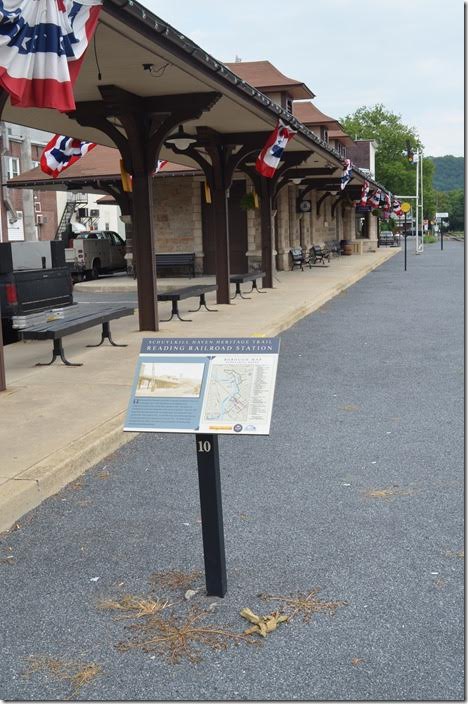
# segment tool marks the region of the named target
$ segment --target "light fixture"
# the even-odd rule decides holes
[[[177,133],[171,135],[165,140],[165,144],[172,145],[183,151],[187,149],[191,145],[197,142],[197,138],[183,131],[182,125],[179,125]]]
[[[302,182],[302,178],[292,178],[291,180],[293,184],[298,185]]]

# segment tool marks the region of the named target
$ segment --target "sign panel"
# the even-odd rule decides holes
[[[401,209],[403,212],[404,213],[408,213],[411,209],[411,205],[407,202],[406,201],[402,203],[401,204]]]
[[[280,343],[279,338],[259,338],[147,338],[143,339],[134,379],[124,430],[142,432],[167,432],[221,434],[265,435],[269,434]]]
[[[440,220],[441,219],[446,219],[449,217],[449,213],[447,212],[439,212],[441,213],[436,212],[436,219]]]

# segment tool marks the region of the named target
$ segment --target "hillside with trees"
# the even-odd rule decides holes
[[[448,155],[441,157],[429,157],[433,161],[435,168],[433,179],[433,185],[436,191],[446,192],[464,188],[464,157],[456,157],[452,155]]]
[[[393,113],[381,104],[371,106],[362,106],[353,113],[339,119],[345,132],[355,139],[373,139],[377,141],[378,145],[376,156],[376,180],[381,183],[393,193],[400,194],[410,194],[415,193],[416,165],[409,162],[406,156],[406,147],[408,141],[414,150],[423,146],[415,129],[403,123],[400,115]],[[436,210],[435,195],[432,182],[434,164],[430,158],[424,158],[423,164],[424,182],[424,216],[432,219]]]

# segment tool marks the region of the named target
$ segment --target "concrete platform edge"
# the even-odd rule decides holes
[[[8,480],[2,487],[2,498],[0,502],[0,532],[8,531],[22,516],[56,493],[70,482],[80,476],[88,469],[134,438],[136,433],[123,432],[124,411],[90,432],[32,466],[16,478]]]

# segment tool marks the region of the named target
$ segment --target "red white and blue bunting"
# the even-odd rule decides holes
[[[361,199],[359,205],[363,207],[368,205],[368,204],[369,182],[365,180],[361,190]]]
[[[21,107],[53,108],[63,111],[73,110],[75,106],[73,87],[79,72],[84,55],[97,24],[102,0],[0,0],[0,84],[10,95],[12,104]]]
[[[66,169],[95,147],[96,143],[87,142],[61,135],[55,135],[46,146],[43,151],[41,156],[40,163],[41,170],[55,179]]]
[[[351,173],[352,167],[350,159],[345,159],[343,166],[343,173],[340,180],[340,187],[342,191],[351,179],[352,177]]]
[[[157,160],[155,170],[154,168],[153,175],[156,175],[161,169],[165,167],[168,162],[167,160]]]
[[[380,189],[376,189],[378,190],[373,191],[371,195],[368,198],[368,204],[375,208],[379,208],[380,205],[381,193]]]
[[[401,217],[405,214],[404,213],[401,209],[401,203],[398,199],[394,198],[393,197],[392,204],[392,211],[397,217]]]
[[[297,132],[288,126],[280,119],[275,129],[271,134],[265,144],[256,161],[256,170],[262,175],[268,178],[273,177],[279,165],[283,152],[289,142]]]

